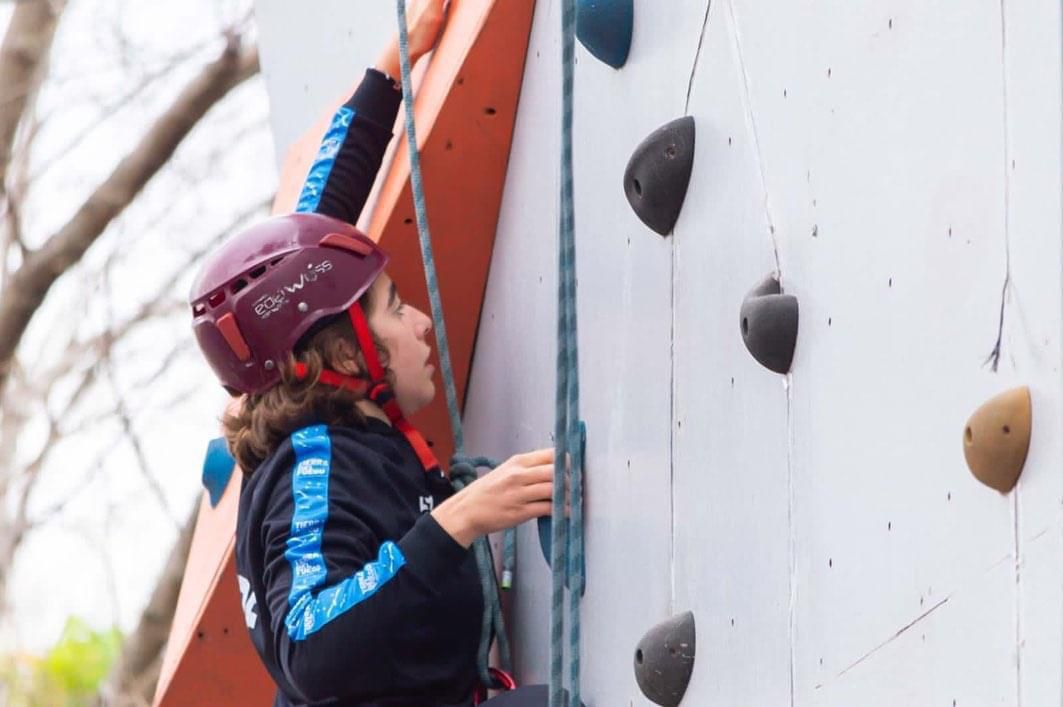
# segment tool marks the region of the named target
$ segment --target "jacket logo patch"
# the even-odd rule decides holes
[[[238,583],[241,595],[241,604],[244,614],[245,622],[248,628],[253,630],[257,623],[257,615],[255,611],[257,600],[252,590],[249,580],[241,575],[237,575]]]
[[[419,505],[421,513],[433,511],[434,507],[434,498],[431,496],[421,496],[419,499]]]

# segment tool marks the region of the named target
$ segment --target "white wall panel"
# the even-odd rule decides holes
[[[641,58],[618,73],[577,48],[575,152],[582,412],[588,426],[587,489],[587,591],[582,611],[584,697],[588,705],[641,704],[632,669],[634,649],[643,632],[671,613],[671,531],[670,374],[672,335],[672,244],[644,228],[627,205],[621,179],[631,150],[654,128],[682,114],[686,93],[685,74],[698,46],[703,2],[691,0],[662,6],[638,4],[632,54]],[[560,116],[559,3],[538,2],[506,188],[466,410],[470,444],[502,455],[550,443],[554,415],[557,209]],[[549,576],[532,527],[522,529],[515,635],[521,648],[519,667],[524,680],[548,679]]]
[[[1045,705],[1063,702],[1063,409],[1063,229],[1061,225],[1061,17],[1059,0],[1000,1],[891,0],[887,2],[714,0],[700,47],[707,0],[636,1],[635,36],[628,65],[613,71],[578,47],[575,154],[583,413],[589,428],[587,471],[588,590],[583,611],[584,696],[589,707],[648,704],[635,687],[632,649],[645,629],[677,612],[693,609],[698,625],[698,657],[685,705],[756,706]],[[554,410],[557,199],[560,110],[559,3],[540,0],[536,11],[506,187],[466,408],[467,448],[497,457],[551,444]],[[256,1],[279,153],[359,75],[394,26],[394,3]],[[688,198],[673,236],[661,239],[638,221],[624,199],[621,181],[627,159],[643,136],[687,111],[697,122],[697,152]],[[1003,496],[976,483],[962,460],[962,423],[979,404],[1008,387],[1032,387],[1034,431],[1026,471],[1015,492]],[[789,379],[761,368],[742,347],[737,314],[746,291],[775,267],[800,304],[800,334]],[[549,576],[531,525],[522,528],[513,633],[521,679],[547,680]],[[1007,276],[1000,366],[984,365],[999,335],[1002,290]]]
[[[675,504],[675,611],[694,610],[697,624],[697,658],[689,694],[689,704],[776,705],[788,703],[790,694],[790,483],[787,454],[787,403],[784,378],[760,366],[745,349],[739,330],[739,307],[748,290],[776,267],[755,138],[745,104],[745,81],[734,41],[734,28],[725,2],[715,2],[711,8],[689,108],[697,124],[697,155],[687,199],[675,232],[675,471],[673,495]]]
[[[260,37],[260,51],[262,70],[270,100],[271,119],[278,164],[282,162],[290,144],[312,125],[360,78],[366,67],[370,66],[398,26],[395,3],[360,0],[255,0],[255,15]]]
[[[1005,257],[1004,103],[1000,4],[893,3],[879,11],[840,3],[773,8],[735,0],[735,14],[752,96],[771,211],[779,235],[784,285],[801,299],[802,322],[792,386],[795,571],[795,688],[797,704],[853,704],[840,676],[858,659],[882,704],[934,704],[939,689],[958,691],[973,670],[982,678],[985,703],[1013,703],[1016,697],[1014,568],[1011,582],[990,590],[999,563],[1013,562],[1014,528],[1010,501],[974,483],[964,466],[958,440],[963,421],[981,400],[1015,380],[1006,370],[993,375],[982,363],[995,342]],[[941,604],[926,651],[905,651],[876,667],[881,645],[943,599],[973,584],[983,602]],[[947,628],[971,622],[993,629],[973,642]],[[932,660],[937,670],[912,686],[924,661]]]
[[[1060,394],[1061,323],[1061,225],[1061,133],[1060,129],[1063,50],[1061,6],[1058,1],[1044,1],[1004,3],[1004,73],[1007,103],[1007,149],[1005,163],[1010,284],[1005,312],[1005,370],[1019,382],[1031,386],[1034,427],[1026,469],[1013,496],[1019,562],[1016,635],[1020,704],[1060,704],[1063,700],[1063,611],[1063,529],[1063,491]]]

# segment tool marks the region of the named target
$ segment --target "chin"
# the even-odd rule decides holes
[[[421,391],[419,395],[414,396],[412,395],[405,399],[399,401],[400,407],[406,416],[412,415],[426,407],[434,400],[436,393],[436,389],[434,384],[430,384],[425,390]]]

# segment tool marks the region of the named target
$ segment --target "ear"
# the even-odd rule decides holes
[[[339,342],[340,350],[340,360],[335,363],[334,367],[337,372],[352,376],[359,376],[364,375],[365,366],[361,352],[357,350],[351,343],[344,340]]]

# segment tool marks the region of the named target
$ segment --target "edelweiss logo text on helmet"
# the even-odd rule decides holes
[[[290,300],[290,296],[302,290],[306,285],[314,283],[321,275],[330,271],[333,267],[331,261],[325,260],[317,264],[307,263],[307,270],[300,275],[299,279],[278,289],[274,292],[263,295],[254,302],[253,309],[256,315],[262,319],[266,319],[273,314],[281,310]]]

